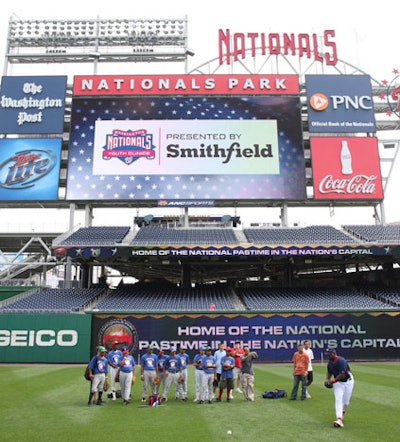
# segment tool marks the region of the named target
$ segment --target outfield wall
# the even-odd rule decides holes
[[[112,340],[116,338],[128,345],[135,354],[143,354],[150,345],[155,345],[159,348],[167,350],[171,344],[179,346],[184,344],[192,358],[201,345],[209,345],[215,350],[221,340],[232,346],[236,340],[249,344],[252,349],[257,351],[262,361],[284,362],[290,361],[298,343],[306,339],[310,339],[316,360],[320,358],[327,346],[340,348],[340,354],[352,360],[376,360],[380,359],[395,360],[400,359],[400,312],[369,312],[367,313],[293,313],[277,314],[273,313],[241,314],[199,314],[151,315],[147,314],[117,315],[94,315],[92,323],[92,352],[99,343],[109,347]]]
[[[110,349],[112,340],[117,339],[131,349],[132,354],[138,357],[145,352],[150,344],[167,351],[171,344],[179,346],[184,343],[191,359],[201,345],[209,345],[215,350],[221,340],[232,346],[236,339],[258,351],[261,361],[282,362],[290,361],[298,342],[310,339],[316,360],[320,360],[327,346],[337,347],[340,354],[351,360],[400,360],[400,311],[393,312],[289,313],[213,314],[209,313],[191,314],[182,313],[170,314],[6,314],[0,315],[0,363],[85,363],[100,344]]]
[[[90,353],[91,325],[91,316],[79,314],[0,314],[0,363],[80,363],[86,361]]]

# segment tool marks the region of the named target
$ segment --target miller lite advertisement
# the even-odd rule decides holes
[[[315,199],[349,200],[354,199],[369,199],[378,200],[383,199],[383,191],[377,138],[371,137],[337,137],[333,138],[317,137],[310,138]]]
[[[57,200],[58,196],[58,183],[60,167],[61,147],[62,140],[58,138],[41,139],[37,138],[33,139],[22,138],[20,139],[4,139],[0,140],[0,200],[6,201],[23,200]]]

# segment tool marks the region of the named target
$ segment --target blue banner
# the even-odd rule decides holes
[[[0,133],[9,134],[63,134],[66,86],[67,80],[67,76],[8,76],[2,78],[0,97]]]
[[[94,315],[92,322],[92,353],[97,345],[102,345],[111,350],[111,343],[115,338],[122,344],[130,347],[131,352],[139,355],[144,353],[151,344],[159,349],[168,350],[171,345],[178,346],[185,345],[192,359],[201,345],[209,345],[215,351],[221,341],[232,347],[237,339],[242,345],[246,344],[259,353],[260,361],[269,362],[281,362],[290,361],[298,343],[309,339],[316,360],[323,358],[325,347],[335,347],[340,355],[353,360],[400,359],[400,312],[388,313],[348,313],[238,314],[222,314],[128,315]]]
[[[376,132],[374,109],[370,76],[364,75],[306,75],[306,83],[307,101],[309,117],[309,131],[323,133],[345,133]]]

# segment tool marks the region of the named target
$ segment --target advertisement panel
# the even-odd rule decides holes
[[[302,200],[306,198],[305,172],[299,97],[255,96],[153,97],[73,98],[66,200],[205,200],[228,199],[291,199]]]
[[[0,96],[0,133],[9,134],[63,134],[66,87],[67,81],[67,76],[7,76],[2,78]]]
[[[211,120],[191,121],[171,120],[161,120],[157,121],[97,121],[95,127],[95,142],[93,156],[93,174],[98,175],[122,175],[126,174],[167,175],[184,175],[207,174],[211,175],[232,174],[279,174],[279,150],[276,120],[242,120],[238,121],[226,120],[221,121]]]
[[[370,77],[366,75],[306,75],[306,86],[307,102],[309,118],[309,131],[313,133],[351,133],[376,132],[374,109],[371,81]]]
[[[110,349],[112,340],[118,339],[120,343],[129,346],[132,353],[138,356],[146,352],[148,346],[155,345],[158,349],[168,350],[171,345],[185,345],[192,360],[201,345],[209,345],[215,351],[218,347],[220,341],[232,346],[237,339],[246,344],[259,353],[260,361],[277,362],[286,362],[290,361],[298,343],[309,339],[316,359],[320,358],[327,346],[338,348],[339,354],[351,360],[370,360],[383,359],[394,360],[400,358],[400,313],[370,313],[311,313],[279,314],[186,314],[164,315],[94,315],[92,323],[92,354],[98,344]]]
[[[383,199],[383,191],[377,138],[371,137],[337,137],[333,138],[323,137],[310,137],[313,176],[314,194],[314,199],[334,199],[338,200],[351,199]]]
[[[147,95],[232,95],[299,95],[299,84],[297,75],[263,75],[241,74],[232,74],[228,75],[127,75],[113,76],[109,75],[101,76],[74,76],[73,96],[88,96]]]
[[[39,138],[31,139],[27,138],[11,139],[0,139],[0,200],[6,201],[27,200],[57,200],[58,196],[58,189],[62,139],[56,138]]]
[[[342,257],[359,256],[383,256],[387,255],[400,256],[400,246],[391,244],[365,246],[358,243],[340,246],[336,245],[304,245],[294,246],[289,243],[288,245],[260,246],[134,246],[134,245],[118,247],[73,247],[55,247],[55,253],[58,253],[61,257],[82,258],[107,258],[111,257],[115,258],[156,257],[167,259],[178,259],[182,257],[193,257],[197,258],[204,257],[225,258],[260,257],[291,257],[289,256],[309,257],[316,256],[321,257],[344,256]]]
[[[1,314],[0,319],[0,363],[80,363],[87,362],[90,354],[91,326],[91,315],[45,314]]]

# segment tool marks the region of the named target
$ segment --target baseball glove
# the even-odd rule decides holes
[[[179,383],[184,383],[185,379],[184,376],[180,376],[178,380]]]
[[[109,384],[107,378],[104,383],[103,390],[103,391],[107,392],[108,388],[109,388]]]
[[[154,385],[158,385],[160,382],[160,378],[158,377],[156,377],[153,382]]]
[[[333,388],[333,385],[331,381],[329,380],[325,380],[324,385],[325,387],[331,389],[329,388]]]

